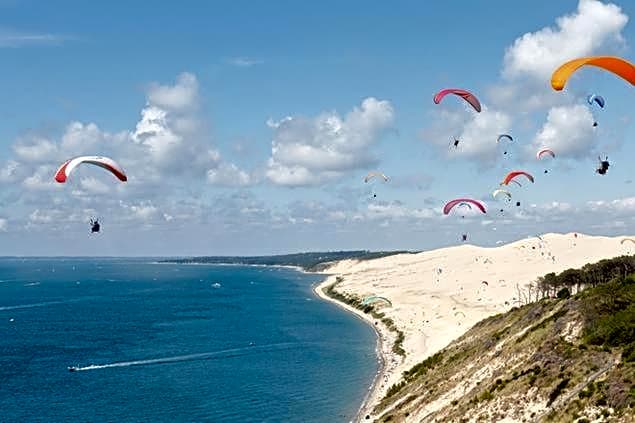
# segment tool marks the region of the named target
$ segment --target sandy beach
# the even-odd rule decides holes
[[[535,295],[530,286],[537,278],[551,272],[557,273],[570,268],[575,268],[607,258],[635,253],[635,242],[621,242],[628,237],[604,237],[570,233],[566,234],[549,234],[527,238],[494,248],[463,245],[412,254],[403,254],[365,261],[344,260],[325,270],[329,277],[315,289],[320,297],[333,301],[324,294],[322,289],[335,282],[337,277],[344,278],[337,286],[337,291],[362,298],[372,295],[386,296],[392,303],[392,307],[380,306],[382,311],[405,335],[403,346],[406,352],[405,359],[391,351],[395,334],[368,315],[347,305],[336,302],[344,308],[366,320],[375,327],[379,335],[378,349],[380,370],[359,413],[359,419],[364,420],[366,415],[374,417],[371,411],[392,385],[399,382],[403,372],[441,349],[482,319],[500,313],[525,302]]]

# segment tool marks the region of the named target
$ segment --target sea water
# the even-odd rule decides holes
[[[330,303],[317,299],[311,288],[324,277],[284,268],[161,264],[149,259],[48,259],[1,258],[0,263],[0,421],[99,421],[324,422],[349,421],[355,414],[377,370],[374,333],[368,325]]]

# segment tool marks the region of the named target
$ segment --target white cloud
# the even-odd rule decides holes
[[[553,71],[563,62],[578,57],[589,55],[598,51],[607,49],[614,50],[616,46],[623,45],[624,41],[621,32],[629,19],[619,7],[613,4],[606,4],[596,0],[580,0],[576,12],[557,18],[555,28],[547,27],[532,33],[527,33],[515,40],[512,46],[507,49],[504,60],[503,75],[508,78],[516,78],[530,76],[545,81],[549,81]]]
[[[626,45],[621,33],[629,19],[618,6],[596,0],[580,0],[576,12],[557,18],[554,26],[527,33],[518,38],[506,49],[501,72],[502,78],[480,94],[482,101],[490,100],[489,111],[485,108],[481,114],[435,111],[434,125],[424,131],[424,140],[442,148],[450,157],[475,159],[480,166],[492,165],[497,157],[495,144],[488,143],[499,132],[520,132],[533,130],[532,113],[549,109],[547,120],[541,130],[534,136],[530,154],[535,154],[535,147],[547,145],[563,154],[575,158],[582,158],[589,150],[589,146],[593,139],[591,113],[582,105],[570,105],[577,100],[575,91],[555,92],[549,84],[552,72],[562,63],[576,57],[611,52]],[[460,147],[456,151],[447,147],[453,135],[461,140]]]
[[[296,186],[318,184],[342,176],[345,172],[369,167],[377,161],[371,150],[372,145],[376,143],[381,135],[393,122],[394,114],[391,104],[387,101],[381,101],[371,97],[363,100],[361,107],[356,107],[342,119],[336,112],[324,113],[314,118],[294,117],[287,117],[277,122],[268,121],[268,125],[275,131],[272,143],[272,155],[268,162],[267,176],[274,184]]]
[[[68,37],[57,34],[45,33],[35,33],[23,32],[0,27],[0,48],[16,48],[32,46],[55,46],[60,45],[70,38]]]
[[[238,57],[231,57],[226,59],[225,62],[226,63],[233,66],[246,68],[265,63],[261,60],[240,56]]]
[[[511,125],[511,117],[504,112],[492,110],[484,107],[481,113],[472,113],[468,114],[445,110],[435,111],[433,114],[435,123],[433,127],[424,131],[422,137],[425,142],[435,145],[449,158],[459,158],[476,159],[485,164],[492,164],[498,156],[498,146],[496,142],[498,135],[509,132]],[[456,150],[452,144],[452,136],[456,136],[460,141]],[[458,132],[455,128],[460,128]]]
[[[8,228],[8,220],[4,218],[0,218],[0,232],[7,232]]]
[[[369,204],[367,208],[368,212],[367,217],[371,219],[405,219],[409,218],[416,219],[431,219],[440,215],[432,209],[422,209],[418,208],[414,209],[408,207],[398,202],[380,204],[374,203]]]
[[[593,116],[586,106],[578,104],[579,105],[555,107],[549,110],[547,120],[540,131],[536,135],[532,142],[532,147],[529,153],[534,154],[540,148],[544,147],[552,149],[557,157],[582,158],[587,158],[595,143],[595,134],[593,126]]]
[[[21,140],[12,147],[18,158],[28,162],[45,162],[57,158],[57,145],[49,140],[41,137],[30,138]]]
[[[224,163],[217,168],[208,170],[207,175],[208,182],[215,185],[228,186],[236,186],[234,187],[251,185],[253,182],[252,176],[240,169],[236,165]]]
[[[161,85],[157,83],[151,84],[147,94],[150,105],[172,111],[183,112],[198,107],[199,100],[198,91],[198,81],[195,75],[185,72],[178,75],[175,85]]]

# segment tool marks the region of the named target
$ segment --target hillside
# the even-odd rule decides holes
[[[620,257],[585,266],[580,270],[569,269],[557,275],[552,273],[538,280],[538,287],[545,296],[557,295],[482,320],[444,349],[404,372],[401,382],[392,386],[373,412],[379,422],[428,421],[455,422],[540,421],[550,422],[573,421],[635,421],[635,276],[635,257]],[[570,297],[569,292],[585,286],[589,287]]]

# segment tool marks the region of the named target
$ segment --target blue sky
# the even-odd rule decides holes
[[[321,249],[423,249],[454,244],[465,231],[474,244],[489,245],[547,231],[573,231],[604,234],[634,233],[635,198],[629,156],[633,155],[632,86],[605,72],[583,69],[560,94],[550,89],[549,76],[558,63],[583,55],[616,54],[633,60],[635,4],[627,2],[572,1],[519,3],[488,1],[488,7],[454,0],[433,5],[415,1],[381,2],[187,2],[187,6],[162,2],[151,7],[117,1],[102,5],[79,2],[0,1],[0,54],[2,66],[0,116],[0,254],[37,255],[62,254],[117,255],[258,254]],[[108,154],[123,165],[131,180],[125,185],[89,166],[78,169],[66,186],[57,186],[51,176],[64,159],[83,154]],[[520,168],[535,173],[536,183],[513,190],[522,207],[500,206],[489,197],[507,171]],[[440,216],[443,203],[459,195],[487,201],[488,215]],[[444,87],[467,88],[478,96],[485,108],[479,115],[452,97],[435,106],[432,95]],[[613,165],[605,177],[593,173],[596,156],[608,153]],[[534,157],[537,147],[549,146],[558,154],[554,163],[537,163]],[[511,133],[516,140],[505,157],[495,144],[497,133]],[[363,184],[363,176],[376,169],[391,177],[388,183]],[[105,231],[97,237],[88,235],[87,219],[102,216]],[[588,93],[599,93],[608,100],[605,110],[587,105],[584,99]],[[453,135],[462,139],[458,151],[446,148]]]

